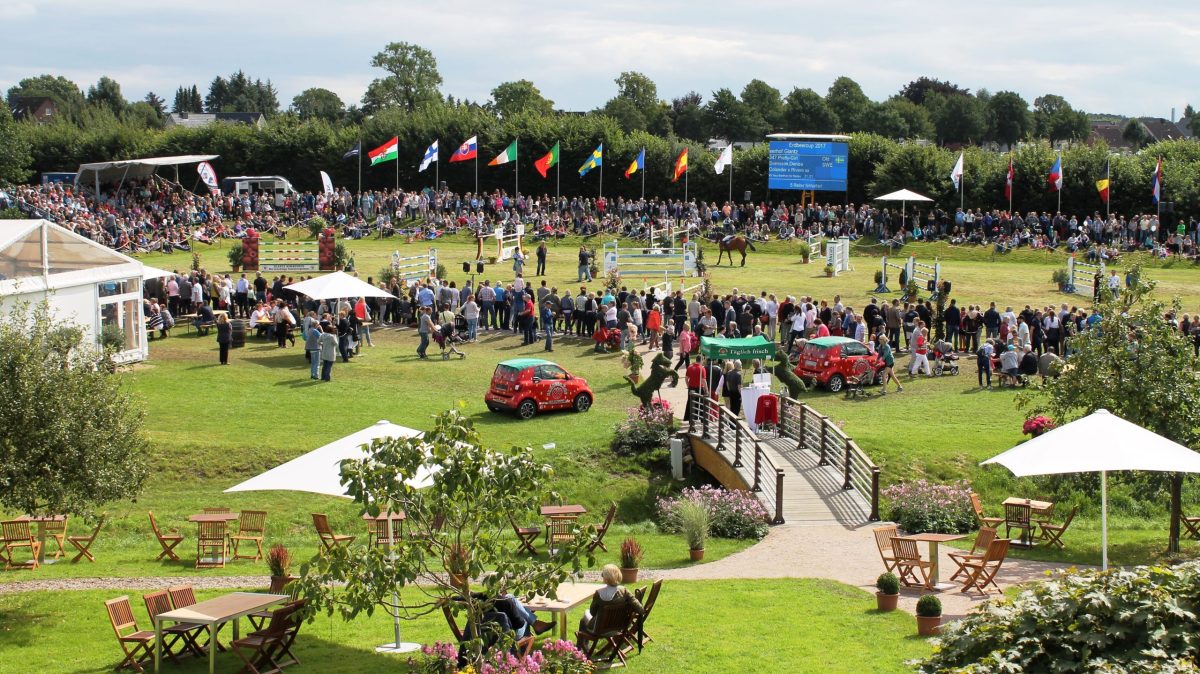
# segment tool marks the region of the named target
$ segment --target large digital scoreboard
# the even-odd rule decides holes
[[[847,192],[848,158],[848,142],[840,141],[772,140],[769,145],[768,189],[775,190],[832,191]]]

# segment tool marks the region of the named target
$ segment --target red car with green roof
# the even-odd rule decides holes
[[[807,381],[814,381],[834,392],[841,391],[851,376],[857,361],[865,360],[870,364],[872,373],[872,383],[879,383],[884,364],[882,359],[861,342],[850,338],[830,336],[809,340],[804,347],[794,373]]]
[[[530,419],[540,412],[569,409],[579,413],[589,410],[595,397],[586,380],[572,375],[560,366],[550,361],[536,358],[519,358],[501,362],[496,367],[489,390],[485,396],[485,403],[492,412],[513,411],[522,419]]]

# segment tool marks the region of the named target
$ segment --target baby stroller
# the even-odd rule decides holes
[[[953,375],[959,375],[959,357],[950,343],[945,341],[940,341],[935,344],[933,371],[934,376],[941,376],[946,374]]]
[[[597,327],[592,337],[596,344],[595,351],[601,353],[620,350],[621,334],[619,330],[615,329],[608,329],[601,322]]]
[[[856,398],[860,395],[865,397],[869,395],[865,387],[874,383],[875,375],[874,369],[870,361],[866,358],[862,358],[857,360],[853,363],[851,371],[846,378],[846,385],[845,394],[847,398]]]
[[[441,350],[441,355],[443,360],[448,360],[452,354],[456,354],[462,359],[466,359],[466,354],[458,350],[455,345],[463,342],[462,338],[458,335],[452,323],[446,323],[437,330],[433,332],[433,338]]]

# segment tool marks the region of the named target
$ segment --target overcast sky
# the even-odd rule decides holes
[[[986,3],[937,0],[723,0],[673,0],[598,2],[445,0],[419,3],[411,0],[288,0],[201,0],[194,2],[119,0],[0,0],[0,85],[6,90],[24,76],[48,73],[65,75],[84,88],[103,74],[118,80],[127,98],[139,99],[151,90],[170,101],[177,86],[197,84],[203,95],[213,77],[242,69],[252,77],[273,80],[283,107],[301,90],[317,85],[335,91],[347,104],[359,102],[367,84],[381,73],[369,66],[370,57],[390,41],[412,41],[433,51],[444,79],[443,93],[483,102],[498,82],[530,78],[560,109],[585,110],[598,107],[615,93],[614,77],[623,70],[638,70],[653,78],[664,100],[695,90],[708,99],[712,91],[726,86],[737,92],[753,77],[763,79],[786,95],[793,86],[810,87],[823,94],[836,76],[852,76],[872,99],[883,100],[920,75],[948,79],[969,89],[1015,90],[1029,101],[1044,93],[1058,93],[1086,111],[1166,117],[1189,102],[1200,106],[1200,1],[1180,0],[1133,3],[1108,0]]]

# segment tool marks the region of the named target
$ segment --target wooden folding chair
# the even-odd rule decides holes
[[[372,546],[385,548],[394,545],[399,545],[403,539],[403,520],[395,519],[368,519],[367,523],[368,531],[368,540]]]
[[[893,538],[891,542],[895,561],[895,570],[902,583],[909,586],[922,586],[930,590],[929,572],[932,567],[932,562],[923,560],[920,555],[916,541],[897,538]],[[922,578],[918,583],[917,572]]]
[[[283,642],[288,626],[297,608],[291,605],[286,605],[273,611],[270,621],[265,629],[255,632],[231,642],[231,647],[236,656],[246,664],[242,671],[254,674],[273,674],[282,670],[279,664],[272,656],[273,649]],[[269,664],[270,669],[259,669]]]
[[[162,548],[162,552],[156,557],[155,562],[167,557],[172,561],[180,561],[178,555],[174,552],[174,548],[180,544],[184,538],[182,535],[176,534],[164,535],[160,529],[157,523],[153,512],[148,512],[149,518],[154,535]]]
[[[607,553],[607,549],[603,542],[604,537],[614,520],[617,510],[617,504],[611,503],[603,524],[597,528],[596,537],[593,541],[589,543],[587,550],[589,553],[593,552],[598,547]]]
[[[877,527],[872,530],[875,537],[878,550],[885,567],[885,571],[894,571],[896,563],[891,541],[898,536],[898,528],[895,524]]]
[[[197,555],[195,568],[223,568],[225,565],[227,525],[226,521],[206,522],[198,522]],[[210,553],[211,557],[204,556],[206,551]]]
[[[546,544],[551,554],[553,554],[556,548],[556,544],[573,542],[575,538],[573,531],[576,520],[574,517],[551,517],[547,524],[546,531]]]
[[[1181,521],[1188,535],[1195,539],[1200,540],[1200,517],[1190,517],[1186,516],[1181,513]]]
[[[1005,504],[1005,517],[1004,522],[1006,529],[1006,535],[1011,541],[1011,532],[1013,528],[1018,529],[1021,533],[1021,545],[1028,545],[1032,534],[1031,513],[1031,506],[1028,504]]]
[[[972,492],[970,498],[972,506],[980,527],[991,528],[997,528],[1004,520],[1004,518],[993,517],[989,517],[985,515],[979,494]]]
[[[116,669],[128,668],[141,672],[145,671],[141,664],[152,662],[155,632],[139,630],[132,613],[128,596],[122,596],[105,602],[110,623],[125,656]]]
[[[637,622],[637,631],[638,647],[640,651],[642,642],[652,642],[653,640],[649,634],[645,632],[645,624],[650,616],[655,605],[660,592],[663,580],[659,579],[651,585],[645,598],[638,597],[643,606],[643,612]]]
[[[226,507],[206,507],[201,511],[205,514],[227,514],[231,512],[230,508]]]
[[[288,576],[278,578],[272,577],[268,591],[269,594],[287,594],[290,598],[290,602],[298,601],[300,586],[295,581],[295,577]],[[273,613],[273,609],[266,609],[247,615],[248,619],[256,631],[262,628]]]
[[[954,581],[966,574],[963,565],[966,560],[975,560],[983,556],[996,536],[996,529],[984,527],[978,531],[970,551],[953,551],[947,554],[958,567],[949,580]]]
[[[1040,530],[1039,537],[1047,544],[1056,546],[1062,548],[1066,546],[1061,539],[1062,536],[1069,527],[1078,511],[1078,506],[1075,506],[1070,512],[1061,525],[1057,525],[1049,520],[1036,520]]]
[[[291,609],[290,619],[285,626],[282,639],[273,647],[268,648],[268,658],[277,664],[278,670],[301,663],[291,649],[303,623],[302,610],[306,603],[305,599],[294,599],[284,606]]]
[[[5,570],[16,568],[34,570],[41,567],[38,560],[42,544],[31,533],[29,522],[25,520],[0,521],[0,558],[4,558]],[[16,563],[15,552],[22,548],[28,549],[31,555],[31,561]]]
[[[86,557],[89,561],[94,562],[94,557],[89,551],[91,546],[95,541],[107,518],[107,514],[101,514],[96,525],[89,536],[68,536],[66,540],[79,552],[71,561],[75,563]]]
[[[180,622],[162,626],[163,639],[162,646],[162,654],[178,664],[179,660],[177,656],[189,651],[198,657],[204,655],[195,639],[196,629],[205,627],[198,624]],[[142,595],[148,614],[153,622],[155,617],[172,610],[171,601],[167,590],[161,590]],[[181,641],[184,642],[177,653],[175,645]]]
[[[529,527],[520,527],[510,515],[509,519],[511,527],[516,535],[522,551],[526,551],[531,555],[536,556],[537,552],[534,543],[541,535],[542,531],[540,527],[533,526]]]
[[[61,520],[54,519],[46,521],[42,523],[42,529],[46,546],[45,555],[49,555],[49,544],[52,540],[58,548],[54,551],[53,558],[56,560],[66,556],[66,550],[65,550],[68,519],[65,515]]]
[[[193,587],[189,586],[176,586],[168,587],[167,592],[171,600],[171,604],[174,609],[189,607],[197,603]],[[210,635],[207,626],[198,625],[189,633],[192,639],[203,651],[209,647],[207,640],[204,645],[200,645],[198,640],[201,635],[208,639]],[[225,647],[214,637],[218,651],[226,651]],[[224,627],[225,622],[217,626],[216,635]]]
[[[610,664],[618,658],[623,666],[627,664],[623,648],[627,640],[634,617],[633,608],[626,603],[603,606],[595,617],[592,629],[576,631],[577,647],[593,662],[599,662],[603,657]]]
[[[995,578],[1005,559],[1010,545],[1010,539],[995,539],[991,543],[983,557],[975,560],[968,560],[964,562],[963,569],[968,574],[961,592],[968,592],[973,588],[984,594],[988,593],[987,585],[990,585],[1002,594],[1002,591],[995,582]]]
[[[338,535],[333,533],[329,525],[327,515],[323,514],[313,513],[312,518],[320,540],[326,550],[330,550],[339,545],[350,545],[356,537],[349,535]]]
[[[233,552],[232,559],[250,559],[257,561],[263,558],[262,546],[265,532],[265,521],[267,513],[263,511],[245,511],[240,511],[238,529],[238,533],[229,537]],[[253,542],[256,547],[255,555],[240,555],[238,545],[243,542]]]

